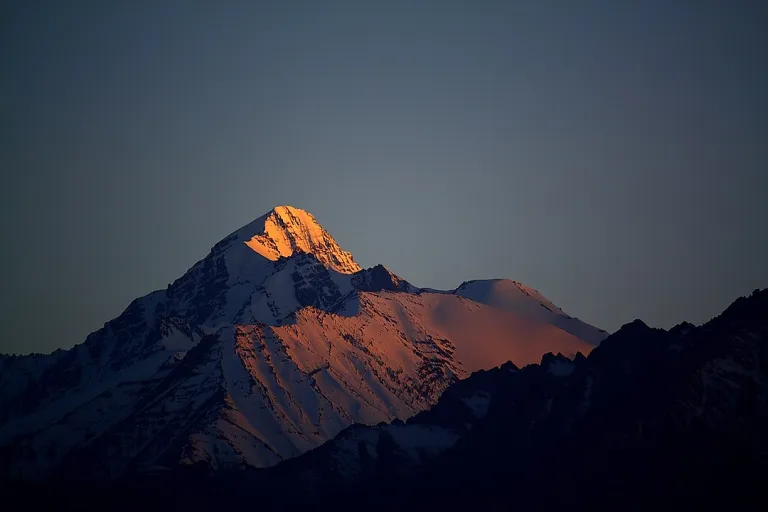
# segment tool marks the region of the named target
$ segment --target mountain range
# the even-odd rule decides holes
[[[559,353],[568,358],[583,358],[606,337],[607,333],[568,315],[535,290],[515,281],[497,279],[465,282],[453,290],[420,289],[380,265],[363,270],[310,213],[288,206],[279,206],[216,243],[208,254],[168,287],[134,300],[122,313],[73,348],[46,355],[0,356],[0,470],[5,478],[22,479],[80,478],[85,479],[121,479],[186,467],[202,467],[219,472],[270,467],[321,446],[353,425],[371,425],[417,417],[436,405],[446,389],[473,373],[512,361],[516,368],[538,362],[545,353]],[[429,428],[417,434],[435,440],[436,451],[454,443],[459,433]],[[484,399],[476,398],[474,407],[483,410]],[[30,335],[51,336],[50,332],[34,330]]]
[[[269,468],[215,469],[203,462],[103,483],[62,479],[42,484],[17,481],[3,493],[6,499],[32,506],[79,510],[135,510],[139,508],[191,510],[258,508],[262,510],[432,510],[436,509],[601,510],[695,509],[765,510],[768,503],[768,382],[768,288],[737,299],[721,315],[698,327],[684,322],[667,331],[651,328],[638,319],[608,337],[587,356],[545,353],[540,362],[519,367],[510,361],[489,370],[480,370],[448,386],[434,406],[407,419],[373,425],[353,424],[319,447]]]

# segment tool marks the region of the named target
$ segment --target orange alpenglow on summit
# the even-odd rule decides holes
[[[310,213],[288,206],[279,206],[215,244],[210,253],[169,286],[133,301],[121,315],[71,350],[33,359],[21,358],[7,363],[0,377],[0,384],[13,377],[16,393],[4,398],[3,410],[12,411],[0,428],[0,445],[27,438],[30,451],[18,452],[12,466],[25,474],[49,475],[78,459],[78,473],[96,475],[106,466],[116,476],[131,468],[193,464],[202,460],[217,468],[266,467],[313,449],[354,423],[370,424],[407,418],[432,406],[447,386],[477,370],[493,368],[510,360],[519,365],[538,362],[544,353],[587,354],[606,333],[569,316],[536,291],[517,282],[505,280],[469,281],[453,290],[419,289],[380,265],[363,270]],[[44,393],[33,384],[39,379],[56,384]],[[162,440],[176,439],[172,447]]]

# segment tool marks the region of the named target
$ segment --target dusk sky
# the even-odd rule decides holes
[[[768,283],[768,11],[764,1],[652,0],[626,1],[280,1],[24,1],[0,2],[0,166],[2,170],[0,352],[44,352],[73,346],[119,313],[135,298],[165,287],[205,255],[214,243],[280,203],[308,210],[364,268],[381,263],[419,287],[452,288],[469,279],[505,277],[531,285],[570,314],[611,332],[635,317],[665,329],[685,320],[700,324],[722,311],[734,299]]]

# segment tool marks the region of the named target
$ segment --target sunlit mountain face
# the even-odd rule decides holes
[[[132,301],[125,311],[72,349],[43,356],[4,357],[0,358],[0,442],[4,475],[27,479],[77,475],[86,478],[117,478],[194,464],[214,471],[269,467],[316,448],[352,424],[373,424],[411,417],[433,406],[447,387],[477,371],[512,361],[517,367],[538,362],[547,351],[570,357],[588,353],[608,334],[568,315],[535,290],[512,280],[467,281],[454,290],[420,289],[380,265],[363,270],[310,213],[294,207],[279,206],[216,243],[208,254],[168,287]]]

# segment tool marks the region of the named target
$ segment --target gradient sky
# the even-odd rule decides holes
[[[733,1],[414,1],[47,1],[0,2],[0,157],[1,181],[0,351],[24,353],[72,346],[121,312],[132,299],[168,285],[226,235],[281,203],[309,210],[364,267],[381,263],[418,286],[452,288],[472,278],[508,277],[535,287],[569,313],[610,331],[638,317],[655,326],[669,327],[683,320],[706,322],[738,296],[768,285],[768,18],[764,2]]]

